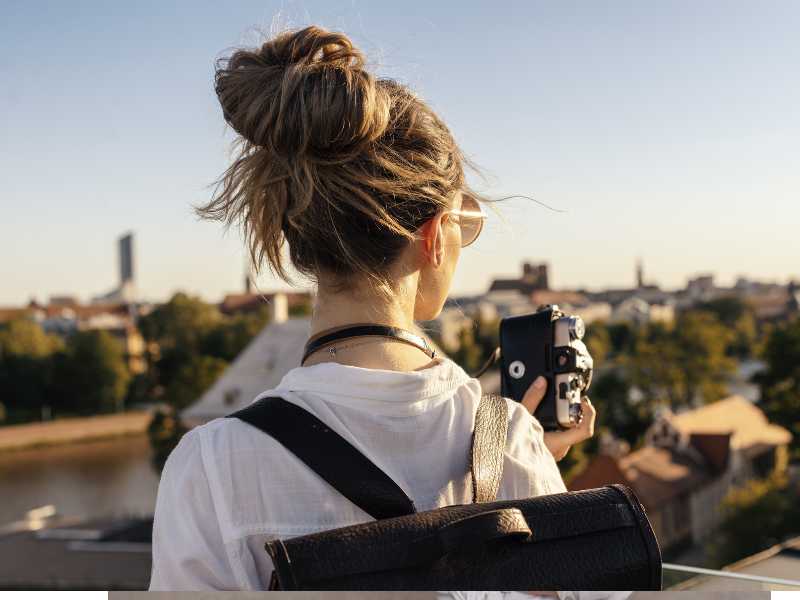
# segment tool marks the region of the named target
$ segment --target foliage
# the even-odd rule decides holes
[[[41,326],[35,321],[24,318],[11,320],[0,329],[0,356],[4,357],[13,356],[27,356],[33,358],[46,358],[64,347],[61,340],[56,336],[45,333]]]
[[[489,319],[482,319],[478,311],[474,316],[470,325],[465,325],[458,334],[459,343],[457,349],[448,349],[451,359],[458,364],[469,374],[476,373],[499,345],[499,319],[495,318]]]
[[[792,431],[793,439],[791,447],[792,461],[800,461],[800,317],[793,321],[772,330],[766,342],[763,354],[763,358],[767,364],[767,370],[755,377],[761,388],[761,407],[771,422],[781,425]]]
[[[481,350],[476,341],[474,329],[470,327],[463,327],[458,335],[459,344],[457,349],[451,353],[452,360],[458,364],[469,374],[474,373],[481,365]]]
[[[248,314],[236,315],[223,320],[209,330],[201,340],[199,349],[201,354],[215,357],[231,362],[269,322],[269,307],[261,306],[258,310]]]
[[[800,504],[797,490],[790,485],[784,475],[775,474],[766,479],[750,481],[742,487],[732,490],[724,500],[721,507],[725,516],[718,532],[709,548],[709,553],[717,567],[723,566],[779,543],[791,535],[800,533]]]
[[[177,410],[185,408],[197,400],[217,379],[227,367],[228,363],[221,359],[215,357],[200,355],[191,355],[180,367],[170,383],[165,389],[164,400]]]
[[[53,405],[54,413],[69,414],[89,414],[110,412],[121,409],[130,379],[121,343],[106,331],[88,330],[76,332],[67,339],[65,350],[56,355],[53,371],[52,390],[50,394],[49,403]]]
[[[163,399],[177,409],[186,407],[198,398],[216,379],[226,367],[263,328],[269,322],[269,307],[263,306],[251,313],[228,316],[222,315],[216,307],[182,293],[177,293],[171,299],[140,320],[139,325],[144,337],[158,346],[160,355],[152,361],[152,371],[148,382],[136,382],[140,388],[151,394],[160,389],[164,390]]]
[[[587,326],[584,341],[590,354],[593,358],[595,365],[600,365],[611,355],[613,348],[611,335],[608,326],[603,322],[593,322]]]
[[[701,311],[688,311],[680,314],[673,326],[652,322],[640,333],[634,353],[626,358],[625,362],[630,382],[643,392],[646,401],[652,404],[659,404],[666,400],[672,409],[688,406],[693,406],[698,402],[713,402],[724,396],[726,392],[725,381],[733,371],[736,363],[725,353],[732,335],[716,318],[713,314]]]
[[[630,384],[618,369],[605,372],[594,381],[589,391],[592,402],[595,406],[597,411],[596,429],[609,431],[617,438],[625,439],[632,447],[637,445],[642,435],[652,422],[654,407],[649,403],[641,401],[637,402],[632,401],[630,397]]]
[[[309,317],[312,313],[312,306],[310,302],[303,302],[290,306],[288,311],[288,315],[293,318],[304,317]]]
[[[110,333],[101,331],[78,331],[64,339],[46,333],[36,321],[23,318],[0,325],[0,397],[6,422],[13,423],[39,419],[45,406],[50,406],[56,416],[99,413],[118,410],[126,403],[144,404],[163,399],[177,408],[185,407],[196,399],[269,321],[269,307],[263,306],[251,313],[225,316],[215,306],[179,292],[167,302],[139,320],[138,325],[147,343],[147,371],[132,378],[128,371],[123,347]]]
[[[169,455],[176,446],[188,429],[180,420],[172,407],[155,412],[147,430],[148,435],[153,452],[152,459],[152,464],[159,474],[162,470]]]
[[[753,355],[758,341],[758,335],[754,311],[746,302],[735,296],[727,296],[694,305],[695,310],[705,311],[714,315],[720,323],[730,331],[731,335],[728,346],[726,350],[729,355],[741,358],[747,358]]]
[[[63,343],[57,336],[46,334],[39,324],[34,321],[22,318],[10,321],[0,328],[0,399],[5,407],[5,419],[10,423],[21,422],[37,418],[41,415],[41,411],[47,400],[48,389],[51,383],[54,354],[63,348]]]
[[[623,322],[608,324],[607,328],[611,344],[611,355],[618,355],[629,354],[633,352],[635,348],[637,336],[636,328],[631,324]],[[600,325],[592,323],[592,326],[596,328]]]
[[[223,318],[216,306],[204,302],[198,298],[179,292],[174,295],[168,302],[159,306],[147,315],[139,319],[138,326],[144,338],[148,341],[157,341],[163,351],[182,348],[188,351],[196,351],[200,346],[201,341]]]

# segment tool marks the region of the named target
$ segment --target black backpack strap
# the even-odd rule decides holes
[[[503,471],[503,466],[508,426],[508,406],[505,398],[492,394],[486,394],[481,398],[476,415],[472,447],[470,467],[472,478],[473,502],[478,503],[495,501],[498,492]]]
[[[396,483],[349,442],[308,411],[279,397],[265,397],[227,416],[238,418],[263,431],[278,441],[344,496],[376,519],[381,519],[412,514],[416,512],[415,504]]]

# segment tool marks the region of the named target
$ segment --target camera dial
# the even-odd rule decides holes
[[[568,319],[568,327],[570,338],[574,340],[580,340],[584,337],[585,331],[585,326],[584,322],[582,318],[578,316],[569,316]]]

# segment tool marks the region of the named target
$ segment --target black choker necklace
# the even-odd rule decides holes
[[[415,346],[427,354],[432,360],[435,356],[435,350],[430,347],[424,338],[402,329],[390,326],[366,324],[346,327],[336,331],[308,341],[305,346],[304,352],[301,362],[301,366],[310,354],[335,341],[349,338],[367,336],[380,336],[394,339]]]

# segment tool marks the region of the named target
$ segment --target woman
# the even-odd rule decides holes
[[[447,296],[461,248],[475,241],[484,220],[478,201],[464,189],[463,157],[446,126],[423,101],[395,81],[374,78],[365,68],[362,56],[345,35],[312,27],[278,36],[257,49],[237,51],[217,69],[216,90],[226,119],[239,135],[239,155],[222,177],[214,199],[199,211],[203,216],[242,224],[255,265],[266,262],[275,273],[287,278],[282,246],[286,240],[293,268],[316,281],[318,292],[310,330],[311,341],[354,324],[378,324],[409,331],[415,321],[436,318]],[[370,517],[338,493],[272,438],[237,419],[218,419],[187,433],[166,462],[159,489],[154,524],[151,590],[267,589],[272,567],[263,545],[266,540],[307,534],[368,521]],[[421,510],[471,501],[470,481],[466,479],[468,450],[481,389],[479,383],[449,359],[431,356],[424,346],[390,337],[364,336],[322,345],[262,396],[279,396],[308,410],[349,441],[397,482]],[[546,391],[544,380],[532,386],[522,404],[509,401],[509,431],[499,500],[565,491],[556,463],[573,444],[593,435],[594,410],[587,400],[581,425],[570,431],[546,434],[531,414]]]

